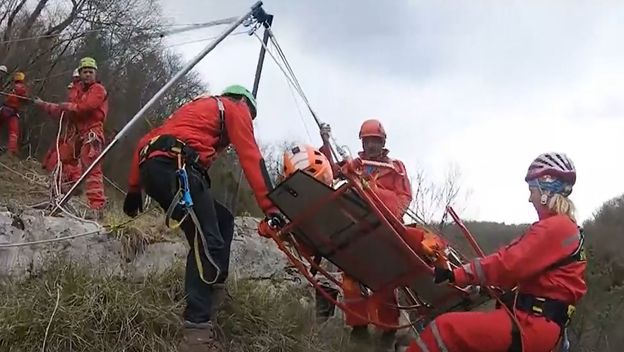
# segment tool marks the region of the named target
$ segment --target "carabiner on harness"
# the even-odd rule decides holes
[[[199,220],[193,208],[194,204],[191,195],[188,174],[186,170],[186,164],[183,163],[181,154],[178,154],[178,168],[175,172],[179,182],[179,188],[167,211],[165,220],[167,227],[171,228],[169,221],[176,207],[180,206],[184,213],[182,218],[174,228],[179,227],[189,215],[195,227],[195,234],[193,242],[193,247],[194,255],[200,278],[203,282],[210,285],[216,283],[221,274],[221,270],[209,253],[207,241]],[[216,272],[212,281],[207,281],[204,277],[204,271],[198,247],[200,240],[205,257]]]

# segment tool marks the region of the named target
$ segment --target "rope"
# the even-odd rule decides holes
[[[284,53],[269,26],[264,30],[268,31],[270,40],[277,52],[286,69],[282,65],[279,61],[268,48],[268,47],[255,31],[254,35],[269,54],[278,67],[282,72],[288,81],[301,97],[319,128],[321,128],[322,123],[313,109],[298,80]],[[349,156],[343,147],[339,146],[334,138],[331,137],[333,142],[336,146],[337,151],[336,152],[332,146],[331,151],[336,160],[339,160],[338,153],[343,159],[347,159]]]
[[[49,186],[47,184],[30,178],[23,174],[11,168],[5,164],[1,162],[0,161],[0,166],[13,173],[30,182],[37,185],[46,188]]]
[[[180,32],[199,29],[219,25],[232,23],[238,18],[234,17],[228,18],[217,20],[201,23],[180,24],[160,25],[163,27],[181,27],[186,26],[190,28],[178,28],[156,33],[152,36],[161,37],[172,35]],[[14,43],[38,39],[58,37],[66,33],[64,30],[58,33],[38,35],[24,38],[12,39],[0,41],[0,44]],[[106,31],[111,30],[111,27],[101,27],[103,28],[85,30],[80,33],[83,34]],[[147,30],[153,30],[156,28],[133,28],[132,25],[118,25],[119,28],[132,28],[136,31]]]
[[[117,224],[109,225],[101,225],[94,221],[80,218],[68,213],[69,216],[83,223],[91,223],[102,228],[73,235],[64,236],[56,238],[18,243],[4,243],[0,244],[0,249],[30,246],[41,244],[51,243],[70,240],[91,235],[102,234],[108,234],[114,231],[127,227],[131,223],[136,221],[149,212],[143,212],[136,217]]]
[[[212,36],[201,39],[197,39],[165,45],[162,47],[166,49],[184,45],[190,44],[212,40],[218,38],[218,36]],[[67,74],[71,74],[75,69],[69,69],[71,70],[62,71],[49,76],[50,77],[35,78],[30,81],[34,82],[38,82],[47,80],[53,78],[62,76]],[[230,34],[230,36],[235,36],[248,33],[245,31],[241,31]],[[100,65],[107,62],[114,57],[110,57],[112,58],[101,60],[99,61]]]
[[[61,237],[50,239],[18,243],[4,244],[0,244],[0,249],[5,248],[23,247],[28,246],[64,241],[95,234],[99,234],[104,231],[101,229],[99,229],[78,234]]]

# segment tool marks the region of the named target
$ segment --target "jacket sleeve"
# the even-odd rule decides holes
[[[59,104],[46,102],[36,105],[39,107],[51,117],[55,119],[59,119],[62,110],[60,108]]]
[[[398,197],[399,207],[401,214],[405,214],[413,199],[411,185],[407,173],[406,169],[403,163],[399,160],[395,160],[394,163],[397,167],[398,171],[400,172],[396,177],[395,187],[397,196]]]
[[[508,289],[525,280],[540,273],[569,254],[578,246],[579,234],[578,228],[569,220],[560,215],[536,223],[518,240],[494,253],[482,258],[478,258],[463,266],[454,270],[455,281],[457,285],[462,287],[470,284],[493,285]]]
[[[268,184],[270,180],[266,174],[266,168],[265,163],[255,139],[251,117],[247,109],[236,103],[232,103],[226,108],[225,119],[225,124],[228,137],[237,152],[241,166],[245,174],[246,178],[254,193],[257,202],[260,208],[266,213],[274,207],[272,203],[268,198]]]
[[[98,84],[94,84],[89,90],[84,98],[80,102],[76,103],[72,102],[63,104],[66,110],[78,113],[72,116],[76,117],[85,116],[82,113],[93,111],[101,107],[107,98],[107,93],[105,89],[102,85]]]

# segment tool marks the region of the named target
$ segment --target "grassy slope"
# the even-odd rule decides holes
[[[0,294],[3,298],[0,308],[0,351],[40,351],[45,340],[47,351],[175,351],[175,346],[180,336],[180,324],[179,317],[182,307],[182,280],[183,272],[180,268],[156,275],[142,282],[132,282],[114,278],[88,276],[81,268],[59,263],[43,275],[24,282],[0,287]],[[287,289],[277,290],[270,286],[248,281],[240,281],[229,285],[228,290],[230,296],[218,317],[218,325],[230,351],[346,351],[346,333],[337,319],[332,320],[320,327],[314,323],[312,306],[301,302],[311,298],[308,290]],[[47,325],[50,329],[45,339]]]

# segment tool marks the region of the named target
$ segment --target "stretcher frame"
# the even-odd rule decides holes
[[[422,324],[445,312],[472,309],[492,299],[473,287],[461,288],[452,284],[434,285],[433,280],[434,263],[426,259],[407,243],[408,226],[398,219],[379,198],[357,175],[347,174],[343,175],[345,183],[335,189],[324,184],[305,172],[298,170],[280,183],[269,193],[269,197],[289,221],[273,238],[289,260],[320,294],[343,311],[368,320],[373,324],[383,328],[399,329]],[[363,283],[367,296],[362,300],[376,300],[398,289],[402,291],[409,304],[395,307],[402,311],[409,311],[412,321],[406,325],[389,325],[368,317],[363,317],[326,293],[315,278],[317,272],[343,290],[343,284],[321,267],[314,257],[319,255],[330,261],[348,275]],[[340,256],[371,236],[380,234],[373,231],[380,228],[386,230],[384,242],[377,242],[385,245],[388,241],[397,251],[397,260],[401,260],[406,267],[404,272],[384,281],[372,267],[357,267],[362,264],[350,263]],[[331,234],[339,242],[320,241],[318,233],[312,236],[311,228],[320,227],[313,222],[327,220],[332,216],[327,214],[328,208],[337,203],[341,204],[339,211],[352,220],[351,225],[344,227],[343,231]],[[449,212],[476,253],[482,255],[482,250],[452,208],[448,207]],[[444,258],[450,267],[456,267],[467,263],[466,258],[449,246],[452,256]],[[301,185],[307,185],[306,196],[315,200],[303,206],[292,201],[301,196]],[[443,235],[426,228],[447,242]],[[308,254],[306,249],[313,249],[314,254]],[[318,196],[324,192],[326,196]],[[389,270],[385,266],[382,271]]]

